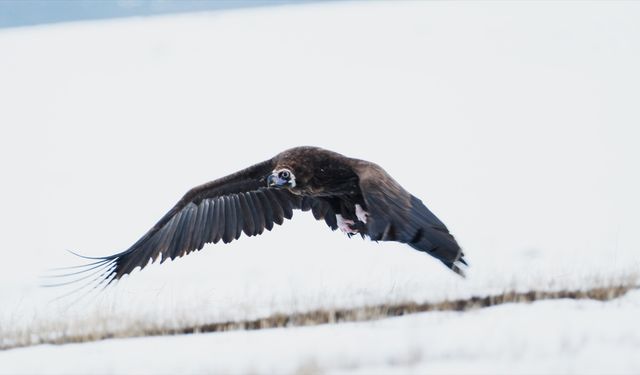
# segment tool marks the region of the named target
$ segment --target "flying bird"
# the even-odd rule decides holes
[[[405,190],[381,167],[371,162],[347,157],[335,152],[316,147],[296,147],[280,153],[272,158],[227,176],[196,187],[190,190],[149,230],[127,250],[105,257],[81,257],[95,260],[73,275],[96,269],[91,275],[99,274],[96,278],[107,285],[138,268],[142,268],[160,258],[161,262],[183,256],[200,249],[207,243],[228,243],[239,238],[243,232],[248,236],[258,235],[292,218],[293,210],[311,211],[316,220],[323,220],[333,230],[339,229],[351,236],[357,234],[375,241],[396,241],[433,256],[453,271],[464,277],[461,265],[467,265],[460,247],[445,225],[417,198]]]

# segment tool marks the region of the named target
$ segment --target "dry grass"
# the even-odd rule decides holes
[[[482,297],[473,297],[466,299],[449,300],[435,303],[412,303],[386,304],[344,309],[318,310],[301,313],[285,314],[276,314],[263,318],[251,320],[220,322],[196,325],[188,325],[177,328],[156,327],[139,324],[136,329],[117,330],[101,329],[96,325],[93,330],[81,334],[66,332],[65,328],[55,335],[40,336],[32,334],[21,340],[8,343],[0,341],[0,350],[43,344],[62,344],[87,342],[115,338],[123,338],[217,332],[236,330],[253,330],[270,328],[306,326],[336,323],[366,321],[430,311],[464,311],[511,303],[528,303],[540,300],[565,299],[589,299],[605,301],[617,298],[636,288],[635,283],[625,283],[617,285],[580,290],[540,291],[518,292],[513,291]]]

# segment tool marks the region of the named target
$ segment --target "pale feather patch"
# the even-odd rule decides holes
[[[366,225],[369,214],[369,213],[364,210],[359,204],[356,204],[355,206],[357,219],[364,223],[365,223]]]

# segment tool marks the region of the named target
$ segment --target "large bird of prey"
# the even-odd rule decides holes
[[[334,152],[315,147],[297,147],[285,151],[272,158],[230,175],[198,186],[189,191],[145,234],[127,250],[110,256],[94,258],[95,262],[88,264],[88,269],[98,269],[100,281],[107,285],[138,268],[142,268],[159,258],[163,261],[180,257],[202,248],[207,243],[230,242],[240,237],[243,231],[248,237],[258,235],[292,217],[292,210],[311,211],[316,219],[323,220],[333,230],[340,229],[349,235],[360,234],[376,241],[398,241],[435,257],[452,270],[464,276],[461,265],[467,265],[460,247],[445,225],[417,198],[410,194],[379,166],[367,161],[350,158]]]

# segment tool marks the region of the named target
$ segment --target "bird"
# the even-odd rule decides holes
[[[255,236],[271,230],[293,216],[293,210],[310,211],[316,220],[323,220],[331,230],[340,230],[350,237],[357,234],[375,241],[396,241],[433,256],[451,270],[464,277],[463,266],[468,266],[461,248],[446,226],[419,199],[408,192],[381,167],[375,163],[350,157],[318,147],[301,146],[286,150],[269,159],[232,174],[192,188],[150,229],[138,241],[122,252],[102,257],[89,257],[72,252],[82,258],[91,259],[92,263],[67,268],[84,267],[79,271],[70,273],[65,276],[83,273],[92,270],[96,280],[105,287],[138,268],[142,269],[160,258],[160,263],[180,257],[201,249],[208,243],[227,243],[240,238],[242,233],[248,236]]]

